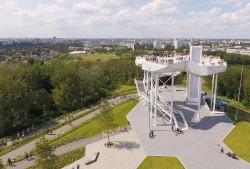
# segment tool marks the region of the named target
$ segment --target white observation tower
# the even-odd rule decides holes
[[[202,55],[202,46],[190,46],[190,55],[178,55],[172,54],[164,56],[156,56],[150,55],[138,56],[135,61],[136,65],[141,66],[144,71],[143,81],[135,80],[138,93],[144,100],[144,104],[149,112],[149,119],[152,119],[153,126],[174,125],[183,130],[188,130],[188,125],[185,116],[189,114],[185,114],[184,110],[179,110],[174,107],[175,98],[178,97],[174,84],[174,78],[182,72],[186,72],[187,73],[186,100],[186,105],[197,105],[195,113],[191,120],[188,122],[198,122],[201,118],[200,112],[201,110],[201,102],[203,98],[202,89],[202,77],[212,75],[213,77],[212,83],[211,112],[209,108],[209,113],[215,113],[215,106],[217,87],[218,73],[224,72],[227,67],[227,63],[223,59],[212,56],[206,56]],[[164,82],[161,77],[170,77]],[[171,86],[167,85],[168,80],[171,80]],[[177,106],[182,106],[179,102]]]

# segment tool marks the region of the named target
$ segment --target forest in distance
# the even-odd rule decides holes
[[[133,58],[129,57],[129,59],[113,59],[106,61],[97,62],[81,61],[75,62],[50,60],[46,62],[38,62],[31,64],[9,63],[0,65],[0,136],[6,136],[36,124],[49,120],[62,114],[83,108],[95,103],[106,97],[110,96],[111,91],[115,89],[118,85],[134,85],[134,78],[141,78],[143,74],[141,68],[136,66]],[[250,98],[250,64],[249,59],[244,56],[238,55],[233,57],[223,52],[221,53],[210,53],[210,54],[223,57],[229,63],[226,72],[219,74],[218,89],[218,94],[236,100],[238,95],[242,59],[245,59],[244,67],[243,82],[240,101],[243,105],[249,108]],[[186,77],[185,73],[183,73],[175,78],[175,84],[181,84],[185,83]],[[211,86],[212,75],[204,78],[204,85]]]

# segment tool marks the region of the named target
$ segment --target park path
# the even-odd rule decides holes
[[[48,139],[51,139],[57,135],[71,129],[71,128],[84,122],[92,118],[101,112],[100,111],[99,109],[95,111],[74,121],[73,121],[71,126],[69,125],[65,125],[58,129],[54,130],[52,135],[48,135],[44,136]],[[25,153],[26,152],[30,151],[31,149],[35,147],[35,143],[41,138],[39,138],[26,144],[0,157],[4,163],[6,162],[8,158],[13,158]],[[129,96],[126,98],[121,97],[121,96],[114,98],[110,99],[109,102],[112,106],[113,105],[117,104],[127,99],[128,98],[130,98],[131,95],[127,95]],[[87,109],[78,113],[78,115],[79,115],[88,111],[92,109]],[[65,120],[63,119],[62,119],[61,122]],[[133,94],[132,94],[133,96],[135,95]]]
[[[54,153],[58,156],[76,149],[87,145],[103,139],[103,135],[101,134],[100,134],[87,138],[82,139],[65,145],[57,148],[56,149]],[[20,169],[24,169],[29,167],[35,164],[35,159],[33,159],[29,161],[28,160],[24,160],[16,163],[12,166],[8,166],[7,169],[16,168]],[[115,132],[114,130],[114,135],[120,134],[123,131],[116,130]],[[132,129],[131,126],[126,126],[126,127],[128,131]]]

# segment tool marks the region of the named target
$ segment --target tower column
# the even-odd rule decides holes
[[[172,125],[173,121],[172,123],[173,119],[173,102],[174,88],[174,72],[172,72],[172,77],[171,81],[172,79],[171,84],[171,114],[170,121]]]
[[[146,91],[147,89],[146,93],[148,94],[149,86],[149,72],[147,70],[147,84],[146,89],[147,87]]]
[[[213,102],[214,88],[214,83],[215,77],[213,73],[212,82],[212,91],[210,101],[210,110],[212,110],[213,106]]]
[[[202,77],[198,77],[198,84],[199,82],[198,87],[198,107],[197,116],[196,117],[198,121],[200,119],[200,115],[201,103],[201,91],[202,81]]]
[[[154,75],[151,71],[151,82],[150,95],[150,114],[152,118],[153,116],[153,77]]]
[[[215,79],[215,86],[214,95],[213,100],[214,98],[213,103],[213,113],[215,113],[216,97],[217,91],[218,74],[216,74]]]
[[[188,95],[189,91],[189,73],[187,73],[186,86],[186,97],[188,97],[189,93]]]
[[[155,73],[155,86],[154,84],[155,88],[154,87],[155,91],[155,98],[154,103],[155,101],[154,114],[154,126],[156,126],[156,122],[157,110],[157,92],[159,84],[159,74],[157,73]]]

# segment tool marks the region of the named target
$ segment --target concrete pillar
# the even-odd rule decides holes
[[[151,118],[153,117],[153,77],[154,75],[151,71],[151,82],[150,95],[150,106],[151,106],[150,110]]]
[[[186,97],[188,97],[189,87],[189,73],[187,73],[186,87]]]
[[[200,115],[201,103],[201,91],[202,81],[202,77],[199,77],[199,81],[197,82],[199,82],[198,87],[198,107],[196,119],[199,120],[200,119]]]
[[[149,72],[147,70],[147,89],[146,93],[148,94],[149,88]]]
[[[212,90],[210,102],[211,102],[210,105],[210,110],[212,110],[213,106],[213,102],[214,88],[214,83],[215,77],[213,73],[212,84]]]
[[[213,100],[214,98],[213,103],[213,113],[215,113],[216,97],[217,91],[218,74],[216,74],[215,81],[215,87],[214,92],[214,96]]]
[[[159,75],[157,72],[155,75],[155,98],[154,102],[155,102],[154,117],[154,126],[156,126],[156,122],[157,112],[157,94],[159,83]]]
[[[172,125],[173,113],[173,102],[174,88],[174,72],[172,72],[172,77],[171,81],[172,79],[171,84],[171,118],[170,116],[171,123]]]

